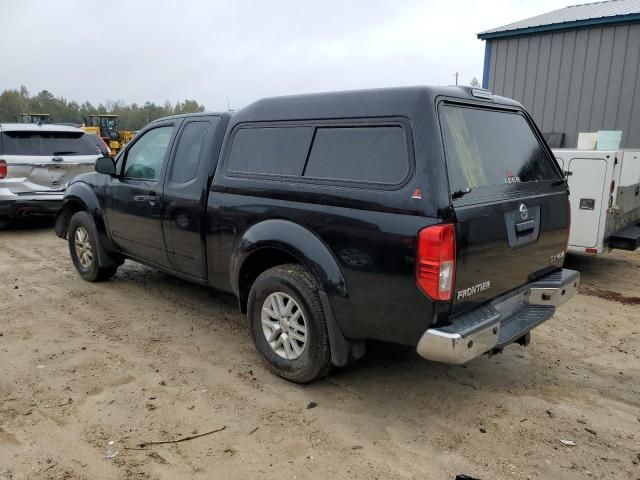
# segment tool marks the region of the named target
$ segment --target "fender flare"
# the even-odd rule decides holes
[[[319,281],[323,289],[330,297],[336,295],[347,298],[348,294],[346,282],[338,263],[327,245],[313,233],[304,227],[292,221],[279,219],[272,219],[262,221],[248,228],[237,241],[231,257],[231,283],[235,293],[238,294],[240,273],[242,266],[246,259],[259,249],[266,248],[275,248],[283,251],[293,256],[302,264],[309,268]]]
[[[62,207],[56,216],[55,231],[56,235],[66,240],[70,220],[74,213],[81,210],[88,212],[92,217],[96,226],[99,243],[97,255],[99,265],[103,267],[107,267],[121,264],[119,257],[109,252],[112,250],[112,243],[108,235],[104,219],[104,212],[96,195],[92,187],[83,182],[77,182],[70,185],[66,190]],[[80,204],[83,208],[77,208]]]
[[[353,352],[352,344],[344,337],[339,324],[334,315],[330,300],[333,297],[349,298],[346,281],[337,261],[326,244],[312,232],[304,227],[292,221],[280,219],[271,219],[262,221],[248,228],[237,241],[231,257],[230,271],[231,275],[231,284],[235,294],[239,295],[240,272],[244,263],[253,253],[265,248],[273,248],[288,253],[309,269],[318,280],[322,289],[319,293],[325,314],[333,364],[337,366],[343,366],[347,364]]]

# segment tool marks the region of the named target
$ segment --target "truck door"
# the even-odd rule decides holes
[[[220,117],[194,117],[183,124],[177,138],[177,145],[174,149],[167,171],[164,189],[164,202],[162,220],[167,255],[171,268],[185,274],[201,279],[206,278],[206,258],[204,233],[207,191],[207,183],[209,176],[209,168],[214,155],[212,151],[216,130],[220,122]]]
[[[568,169],[571,173],[568,179],[572,204],[572,219],[571,232],[569,245],[588,248],[596,247],[601,226],[601,218],[603,207],[602,201],[609,196],[605,193],[607,173],[607,161],[603,158],[570,158]]]
[[[175,122],[159,123],[141,135],[127,148],[119,162],[122,162],[119,176],[112,177],[107,187],[107,196],[110,200],[107,206],[107,219],[112,237],[123,253],[162,266],[169,266],[164,243],[161,218],[162,208],[162,181],[166,160],[176,127]]]

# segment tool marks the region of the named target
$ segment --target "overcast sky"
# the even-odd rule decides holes
[[[484,1],[338,0],[199,1],[123,0],[0,0],[0,90],[25,85],[33,93],[45,89],[71,100],[98,102],[113,100],[133,102],[197,99],[210,110],[226,109],[228,96],[232,108],[239,108],[260,97],[293,93],[421,84],[453,84],[455,71],[459,72],[460,82],[468,84],[473,77],[482,78],[484,43],[475,37],[478,32],[566,6],[572,0],[488,0]]]

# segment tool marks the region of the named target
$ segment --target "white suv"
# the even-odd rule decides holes
[[[0,124],[0,219],[36,214],[54,214],[62,205],[62,201],[66,186],[71,179],[78,174],[93,171],[96,159],[101,156],[94,143],[83,130],[69,126],[50,124],[46,125],[28,124]]]

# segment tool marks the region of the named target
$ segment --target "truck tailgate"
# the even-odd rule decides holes
[[[493,204],[455,208],[458,221],[456,234],[457,240],[457,266],[453,302],[453,312],[458,313],[479,305],[495,297],[536,279],[562,266],[569,230],[568,198],[565,192],[550,195],[527,197]]]

